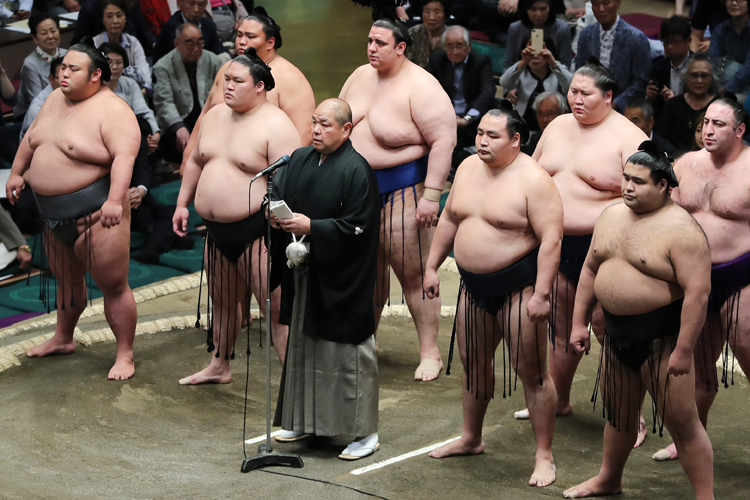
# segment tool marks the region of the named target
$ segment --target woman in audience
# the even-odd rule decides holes
[[[406,55],[408,59],[422,67],[427,68],[431,55],[444,48],[440,38],[446,28],[444,21],[447,16],[447,2],[444,0],[428,0],[423,4],[422,13],[422,19],[423,23],[410,28],[408,33],[412,36],[413,44],[406,50]]]
[[[29,20],[29,26],[33,42],[36,46],[35,50],[25,58],[20,74],[21,82],[17,104],[14,108],[14,120],[21,121],[34,97],[44,88],[48,85],[49,66],[52,60],[65,54],[66,50],[59,47],[60,41],[59,25],[56,18],[44,13],[34,13]]]
[[[509,30],[505,54],[504,71],[508,70],[512,65],[519,61],[520,54],[525,46],[524,40],[531,36],[531,29],[544,29],[544,36],[549,36],[552,40],[559,53],[559,60],[569,69],[573,58],[571,32],[566,22],[556,17],[560,8],[559,3],[552,0],[522,0],[519,4],[519,14],[521,19],[511,24]]]
[[[536,114],[530,105],[539,94],[546,92],[558,92],[566,96],[572,75],[566,66],[556,60],[557,56],[555,44],[549,36],[544,37],[544,48],[540,54],[535,54],[531,46],[530,34],[524,38],[525,47],[520,54],[520,60],[505,71],[499,80],[504,89],[509,90],[509,100],[514,103],[517,111],[525,120],[530,130],[536,131],[540,129]]]
[[[701,112],[698,116],[695,121],[694,135],[693,140],[693,146],[692,150],[695,151],[702,149],[705,147],[703,140],[702,135],[703,124],[705,116],[705,112]]]
[[[146,58],[143,47],[136,37],[124,32],[127,8],[123,0],[101,0],[99,7],[101,16],[105,31],[93,38],[97,47],[106,42],[115,43],[121,46],[125,51],[131,64],[131,69],[124,74],[136,80],[141,88],[152,89],[151,69]]]
[[[687,151],[691,150],[694,142],[696,120],[700,114],[704,112],[708,106],[716,97],[719,87],[719,81],[709,55],[702,53],[697,53],[690,58],[686,70],[683,75],[683,93],[667,101],[657,124],[657,130],[659,134],[676,148]]]

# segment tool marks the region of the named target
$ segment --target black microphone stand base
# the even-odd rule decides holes
[[[286,453],[281,453],[269,450],[265,444],[261,444],[258,449],[258,453],[251,457],[245,458],[242,464],[241,472],[246,473],[259,468],[270,466],[285,466],[293,468],[303,468],[303,463],[302,458],[298,455]]]

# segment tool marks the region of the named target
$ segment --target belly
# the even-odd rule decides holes
[[[461,222],[457,231],[454,243],[454,254],[457,264],[469,272],[480,274],[490,273],[506,268],[534,249],[540,243],[535,236],[525,231],[518,231],[510,229],[499,230],[478,217],[472,217]]]
[[[653,277],[643,273],[622,259],[614,258],[604,262],[600,267],[595,280],[595,296],[604,309],[616,315],[630,315],[646,313],[669,304],[684,295],[679,286]]]
[[[595,188],[575,175],[567,172],[560,172],[553,176],[562,200],[564,211],[564,222],[563,227],[565,235],[583,235],[592,233],[597,219],[608,206],[622,201],[620,191],[603,190]]]
[[[30,167],[24,175],[24,179],[33,190],[39,194],[51,196],[66,194],[78,191],[92,184],[106,175],[110,172],[110,168],[84,163],[70,158],[63,153],[57,146],[43,145],[35,148]]]
[[[713,213],[700,211],[692,213],[693,216],[700,225],[707,237],[710,247],[712,263],[716,264],[730,261],[740,256],[750,252],[750,221],[731,220],[720,217]]]
[[[266,190],[266,183],[265,178],[259,179],[252,184],[252,192],[248,194],[250,183],[251,175],[238,169],[225,161],[213,160],[204,167],[196,190],[195,201],[196,210],[202,218],[217,222],[234,222],[245,218],[259,210]],[[248,204],[248,195],[250,200]]]
[[[396,134],[392,136],[386,136],[374,133],[369,120],[366,115],[354,128],[351,135],[352,145],[368,162],[373,169],[384,169],[410,162],[423,156],[429,152],[429,148],[418,133],[410,135]],[[412,127],[416,128],[412,122]]]

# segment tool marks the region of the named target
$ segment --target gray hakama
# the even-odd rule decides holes
[[[324,436],[348,435],[358,437],[367,436],[378,431],[378,415],[379,393],[377,357],[374,334],[358,345],[332,342],[303,334],[308,285],[308,266],[304,264],[294,268],[295,291],[285,364],[282,375],[278,403],[273,424],[287,430]]]

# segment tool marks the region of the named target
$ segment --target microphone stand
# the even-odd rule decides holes
[[[271,235],[270,212],[270,202],[272,198],[272,182],[273,172],[268,174],[267,185],[267,195],[268,203],[266,207],[267,215],[266,245],[267,249],[267,269],[266,326],[266,337],[265,348],[267,384],[266,403],[266,442],[258,447],[258,454],[244,459],[240,471],[244,473],[267,466],[286,466],[294,468],[303,468],[302,458],[298,455],[294,454],[274,452],[271,443],[271,353],[270,349],[271,341],[271,292],[270,288],[271,278]]]

